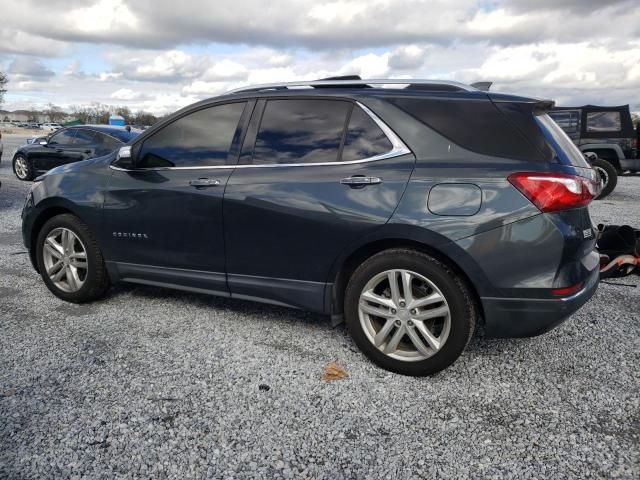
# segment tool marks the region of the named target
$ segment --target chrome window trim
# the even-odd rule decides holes
[[[395,157],[412,153],[411,151],[389,126],[384,123],[380,118],[367,107],[358,101],[353,102],[364,111],[378,126],[383,132],[392,145],[391,150],[382,154],[357,160],[326,162],[307,163],[265,164],[227,165],[205,166],[167,167],[142,168],[133,170],[121,168],[110,164],[110,168],[119,171],[152,171],[175,170],[200,170],[223,169],[266,168],[295,167],[329,166],[338,165],[348,165],[372,162]]]

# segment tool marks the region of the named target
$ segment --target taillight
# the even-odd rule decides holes
[[[560,173],[538,172],[521,172],[512,174],[508,178],[509,182],[543,212],[550,212],[571,209],[585,206],[597,195],[598,187],[593,181],[582,177]]]
[[[636,138],[632,138],[631,143],[631,148],[633,149],[637,149],[638,147],[638,139]]]

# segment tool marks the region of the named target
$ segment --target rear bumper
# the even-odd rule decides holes
[[[488,337],[508,338],[517,337],[529,337],[542,334],[557,326],[580,308],[592,297],[596,290],[599,282],[599,271],[596,267],[587,277],[583,288],[578,292],[570,296],[554,299],[516,298],[501,298],[489,297],[481,298],[485,316],[485,332]]]

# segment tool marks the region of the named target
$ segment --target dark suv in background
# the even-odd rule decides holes
[[[587,207],[596,192],[596,176],[572,142],[547,114],[553,102],[488,92],[453,82],[406,80],[333,80],[249,87],[186,107],[141,134],[117,153],[56,168],[32,185],[23,212],[23,237],[34,265],[53,294],[67,301],[84,302],[100,298],[113,282],[125,281],[296,307],[344,319],[357,346],[378,365],[403,374],[428,375],[447,367],[460,355],[478,325],[490,336],[511,337],[539,335],[561,322],[592,297],[598,282],[598,255],[594,251],[595,237]]]
[[[633,126],[632,119],[628,105],[608,107],[604,106],[585,105],[581,107],[555,107],[549,114],[579,148],[582,152],[594,152],[598,157],[607,161],[620,173],[627,170],[634,171],[640,171],[640,158],[638,158],[638,140]]]

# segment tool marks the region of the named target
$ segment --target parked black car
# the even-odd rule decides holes
[[[587,206],[597,192],[596,175],[563,131],[546,115],[553,102],[481,91],[455,82],[329,80],[249,87],[186,107],[155,125],[113,154],[53,169],[32,185],[22,214],[24,244],[48,288],[59,297],[70,302],[86,302],[102,297],[113,282],[126,281],[296,307],[345,319],[354,341],[370,359],[388,370],[413,375],[432,374],[452,364],[481,324],[488,336],[511,337],[538,335],[560,323],[587,301],[597,288],[599,255],[594,251],[595,237]],[[388,88],[381,84],[409,82],[405,88]]]
[[[19,180],[31,180],[36,176],[58,166],[104,155],[114,151],[137,136],[140,132],[136,130],[127,131],[124,127],[103,125],[84,125],[60,129],[56,131],[46,139],[19,147],[16,151],[13,158],[13,171]]]

